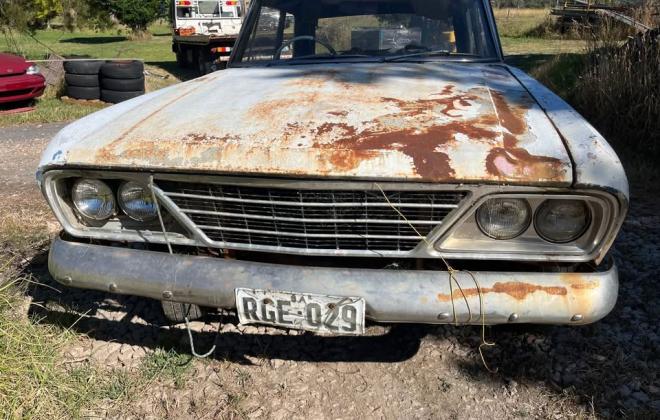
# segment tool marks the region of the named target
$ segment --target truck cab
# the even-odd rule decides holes
[[[224,68],[224,64],[228,58],[241,26],[245,8],[244,0],[173,0],[173,41],[172,50],[176,55],[178,64],[182,67],[194,67],[201,74],[205,74],[215,69]]]

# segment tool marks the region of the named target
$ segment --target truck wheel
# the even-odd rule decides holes
[[[72,98],[77,99],[92,100],[100,98],[100,90],[99,86],[93,87],[74,86],[70,85],[66,87],[66,95]]]
[[[197,52],[197,67],[199,75],[202,76],[211,72],[211,67],[212,63],[207,52],[200,48]]]
[[[85,60],[81,61],[63,61],[63,67],[66,73],[72,74],[87,75],[98,75],[99,70],[106,61],[100,60]]]
[[[214,69],[213,71],[225,70],[227,67],[227,61],[219,61],[214,64]]]
[[[107,102],[115,104],[137,97],[145,93],[144,90],[136,91],[116,91],[112,90],[102,89],[101,92],[101,101]]]
[[[93,75],[81,74],[65,73],[65,79],[67,86],[92,87],[99,87],[99,78],[97,74]]]
[[[166,318],[173,323],[181,323],[185,322],[185,317],[187,317],[189,321],[200,319],[203,315],[203,311],[198,305],[167,301],[161,301],[163,312]]]
[[[176,61],[178,66],[182,68],[187,68],[188,66],[187,54],[185,50],[181,47],[176,53]]]
[[[101,88],[109,90],[122,92],[141,91],[145,91],[145,81],[144,76],[140,78],[132,79],[123,79],[101,78]]]
[[[100,72],[101,76],[105,78],[124,79],[136,79],[144,76],[144,65],[141,61],[133,60],[126,60],[124,61],[111,61],[106,63],[101,67]]]

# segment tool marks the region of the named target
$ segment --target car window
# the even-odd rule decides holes
[[[274,55],[279,47],[294,37],[294,18],[292,14],[275,9],[266,7],[262,7],[259,14],[252,34],[249,40],[249,46],[245,54],[246,61],[266,61],[273,60]],[[292,48],[285,45],[280,53],[281,59],[288,59],[292,58]]]
[[[372,57],[388,58],[398,56],[425,57],[432,59],[455,56],[479,58],[495,58],[495,50],[490,33],[482,0],[378,0],[374,1],[334,0],[256,0],[255,11],[256,17],[252,19],[248,37],[238,47],[237,61],[250,62],[285,61],[302,59]]]

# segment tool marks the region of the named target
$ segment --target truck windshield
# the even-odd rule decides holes
[[[495,59],[497,55],[482,0],[255,0],[244,34],[237,47],[233,63],[295,64],[300,62],[356,59],[388,61],[419,61],[445,59]]]

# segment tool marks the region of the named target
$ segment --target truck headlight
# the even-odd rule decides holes
[[[149,189],[142,185],[132,181],[128,181],[121,185],[118,192],[118,199],[121,209],[131,218],[138,221],[146,221],[155,218],[157,214],[156,206],[151,193]]]
[[[544,239],[550,242],[559,243],[565,243],[570,242],[580,237],[586,230],[590,222],[591,217],[589,208],[583,200],[557,199],[550,199],[545,201],[538,207],[535,217],[535,227],[538,234]]]
[[[89,179],[83,178],[77,180],[73,185],[71,192],[71,198],[76,211],[84,218],[99,221],[108,219],[115,213],[115,199],[112,191],[109,186],[102,181],[95,179]]]
[[[476,213],[476,221],[481,231],[486,235],[492,238],[501,240],[512,239],[523,233],[529,226],[531,222],[531,211],[529,203],[525,199],[513,198],[494,198],[488,200],[480,206]]]

